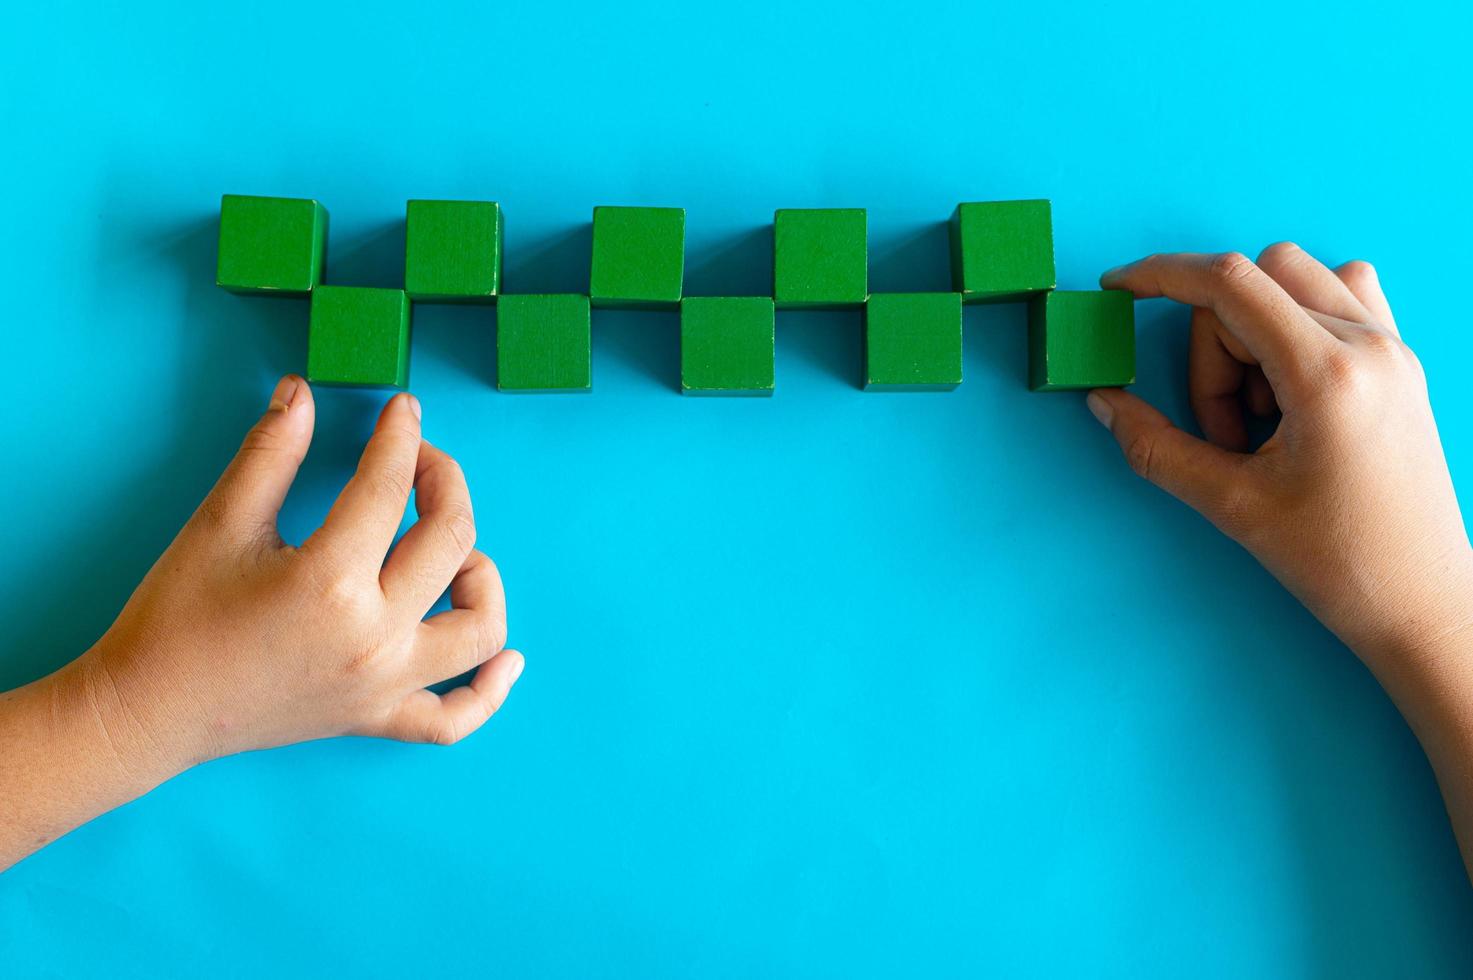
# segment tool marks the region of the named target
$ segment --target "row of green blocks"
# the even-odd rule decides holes
[[[1134,381],[1133,297],[1122,291],[1056,291],[1051,210],[1049,201],[978,202],[958,204],[950,223],[953,292],[869,293],[866,212],[861,209],[781,209],[774,216],[774,288],[772,297],[688,297],[683,295],[685,212],[679,208],[595,207],[589,294],[506,294],[501,291],[503,217],[495,202],[412,200],[407,208],[404,290],[323,285],[328,212],[313,200],[227,195],[222,199],[217,284],[235,292],[311,296],[307,378],[322,383],[406,386],[412,302],[497,303],[497,386],[504,391],[585,391],[591,389],[591,307],[679,308],[683,391],[693,394],[769,394],[774,384],[775,309],[864,309],[866,389],[951,389],[962,381],[962,305],[966,303],[1029,302],[1029,385],[1036,391],[1125,385]]]

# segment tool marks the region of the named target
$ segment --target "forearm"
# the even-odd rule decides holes
[[[1450,633],[1437,642],[1426,642],[1414,650],[1404,649],[1391,656],[1389,650],[1359,651],[1401,712],[1427,754],[1443,796],[1468,875],[1473,880],[1473,628]]]
[[[188,763],[175,757],[126,711],[106,677],[85,657],[49,676],[0,696],[0,871],[91,819],[140,796],[180,771]]]

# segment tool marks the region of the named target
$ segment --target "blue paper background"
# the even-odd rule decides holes
[[[0,975],[31,976],[1452,976],[1473,975],[1473,900],[1427,764],[1391,704],[1355,660],[1236,546],[1129,472],[1076,395],[1028,394],[1022,307],[968,310],[964,385],[951,395],[860,393],[857,314],[781,314],[772,400],[682,400],[673,316],[597,312],[592,397],[498,395],[489,310],[420,307],[411,372],[429,436],[465,464],[486,548],[502,567],[525,678],[486,730],[449,751],[345,739],[215,762],[80,830],[0,877]],[[868,206],[874,290],[946,288],[945,220],[957,200],[1051,196],[1061,287],[1090,287],[1101,269],[1152,250],[1256,248],[1290,236],[1329,260],[1374,259],[1427,373],[1456,481],[1473,487],[1473,413],[1465,403],[1469,141],[1466,4],[776,4],[772,5],[260,3],[35,4],[10,10],[0,46],[8,496],[0,574],[0,684],[23,683],[77,655],[97,637],[224,464],[280,373],[305,368],[306,304],[229,296],[212,286],[217,199],[222,191],[319,197],[332,212],[329,282],[399,286],[406,197],[495,198],[506,207],[508,289],[585,289],[590,208],[604,202],[688,208],[688,293],[767,291],[771,210],[781,206]],[[349,472],[382,394],[321,390],[315,447],[282,519],[290,539],[310,532]],[[1185,421],[1183,310],[1141,304],[1139,390]]]

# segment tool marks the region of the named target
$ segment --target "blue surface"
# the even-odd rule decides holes
[[[483,309],[419,308],[411,373],[429,436],[465,463],[487,549],[501,565],[526,673],[503,715],[451,751],[345,739],[225,760],[193,771],[0,876],[0,975],[27,976],[1050,976],[1447,976],[1473,975],[1473,901],[1428,767],[1401,719],[1362,668],[1235,545],[1128,472],[1077,396],[1028,394],[1022,307],[968,310],[964,385],[950,395],[860,393],[858,315],[781,313],[774,399],[680,399],[675,320],[653,313],[596,313],[593,396],[512,396],[495,393],[492,315]],[[215,209],[222,191],[319,197],[332,212],[329,282],[399,285],[407,197],[496,198],[507,210],[506,284],[516,291],[585,289],[591,207],[624,202],[688,207],[690,293],[769,289],[767,225],[776,206],[868,206],[874,290],[946,287],[945,219],[957,200],[1044,196],[1054,199],[1060,287],[1089,287],[1101,269],[1152,250],[1255,248],[1291,235],[1326,259],[1372,258],[1428,374],[1455,480],[1473,487],[1473,412],[1461,398],[1468,354],[1464,260],[1470,216],[1466,4],[1177,4],[774,5],[764,10],[621,4],[130,4],[103,10],[65,2],[11,10],[0,47],[5,227],[8,499],[0,573],[0,683],[21,683],[64,663],[94,641],[224,464],[280,373],[304,369],[306,304],[229,296],[213,287]],[[346,477],[382,395],[320,390],[317,443],[282,520],[289,538],[309,533]],[[1140,391],[1184,419],[1184,311],[1140,305]]]

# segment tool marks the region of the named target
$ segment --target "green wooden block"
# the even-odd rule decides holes
[[[326,209],[315,200],[235,195],[222,195],[218,246],[217,285],[233,292],[299,295],[310,293],[323,279],[328,217]]]
[[[839,308],[864,304],[867,294],[867,213],[862,209],[778,209],[774,218],[774,297],[778,308]]]
[[[879,390],[951,390],[962,381],[962,299],[959,293],[880,293],[870,295],[865,308],[865,388]]]
[[[774,387],[775,361],[774,301],[767,297],[686,297],[680,305],[682,393],[694,395],[771,395]]]
[[[406,207],[405,289],[412,300],[448,302],[492,302],[500,288],[503,230],[502,211],[497,203],[473,201],[409,200]]]
[[[1029,306],[1029,363],[1030,386],[1034,391],[1068,390],[1129,385],[1135,381],[1134,297],[1130,292],[1121,290],[1096,291],[1051,291],[1035,297]]]
[[[411,317],[409,300],[404,290],[322,285],[312,291],[309,330],[308,381],[327,384],[406,387],[408,380]]]
[[[590,297],[592,305],[602,307],[669,307],[679,302],[682,294],[684,261],[685,210],[681,208],[599,206],[594,208],[593,216]]]
[[[497,384],[499,390],[510,392],[586,392],[591,390],[591,322],[589,297],[579,295],[502,295],[497,306]]]
[[[950,223],[953,288],[962,294],[965,302],[1016,301],[1056,286],[1050,201],[1046,200],[959,203]]]

